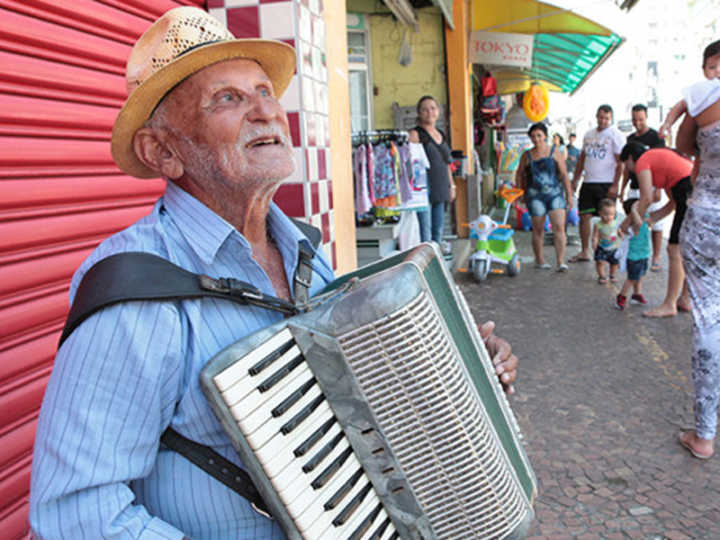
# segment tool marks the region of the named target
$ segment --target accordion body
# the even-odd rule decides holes
[[[520,432],[463,296],[456,288],[434,244],[425,244],[343,276],[328,286],[316,308],[262,330],[226,348],[209,362],[201,374],[201,386],[272,513],[289,538],[321,539],[448,538],[524,538],[532,520],[537,483],[521,442]]]

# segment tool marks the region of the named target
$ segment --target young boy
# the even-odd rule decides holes
[[[627,296],[632,288],[633,293],[631,297],[632,301],[641,304],[648,304],[642,293],[641,284],[643,276],[647,273],[651,251],[650,229],[647,223],[637,212],[637,199],[629,199],[622,203],[627,216],[621,225],[621,227],[629,224],[633,234],[629,239],[626,264],[627,270],[627,278],[620,292],[616,298],[616,308],[623,311],[627,303]]]
[[[605,263],[609,264],[609,275],[610,281],[615,282],[617,270],[619,266],[619,261],[617,257],[617,250],[620,245],[620,236],[619,225],[616,215],[615,201],[605,198],[599,201],[598,206],[598,213],[601,219],[596,222],[593,231],[592,240],[592,244],[598,277],[598,283],[602,284],[607,283],[608,279],[605,273]]]

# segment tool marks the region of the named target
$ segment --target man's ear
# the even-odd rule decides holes
[[[145,127],[138,130],[133,137],[133,148],[138,159],[149,168],[158,172],[160,176],[171,179],[176,179],[181,177],[185,171],[182,163],[175,153],[174,150],[168,143],[169,142],[162,131],[149,127]]]

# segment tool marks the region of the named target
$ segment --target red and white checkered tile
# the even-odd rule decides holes
[[[282,40],[294,46],[298,52],[296,74],[280,101],[287,110],[296,161],[296,171],[277,192],[275,200],[289,215],[305,219],[323,231],[323,247],[336,268],[336,262],[332,191],[332,181],[329,177],[330,165],[329,132],[329,95],[326,56],[325,23],[323,17],[323,0],[207,0],[208,11],[225,24],[238,39],[258,37]]]

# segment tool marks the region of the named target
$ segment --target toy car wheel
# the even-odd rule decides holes
[[[473,276],[476,281],[484,281],[487,277],[489,270],[489,261],[482,259],[474,261],[472,270]]]
[[[517,253],[515,253],[510,260],[507,265],[507,272],[508,276],[513,277],[519,273],[521,269],[521,262]]]

